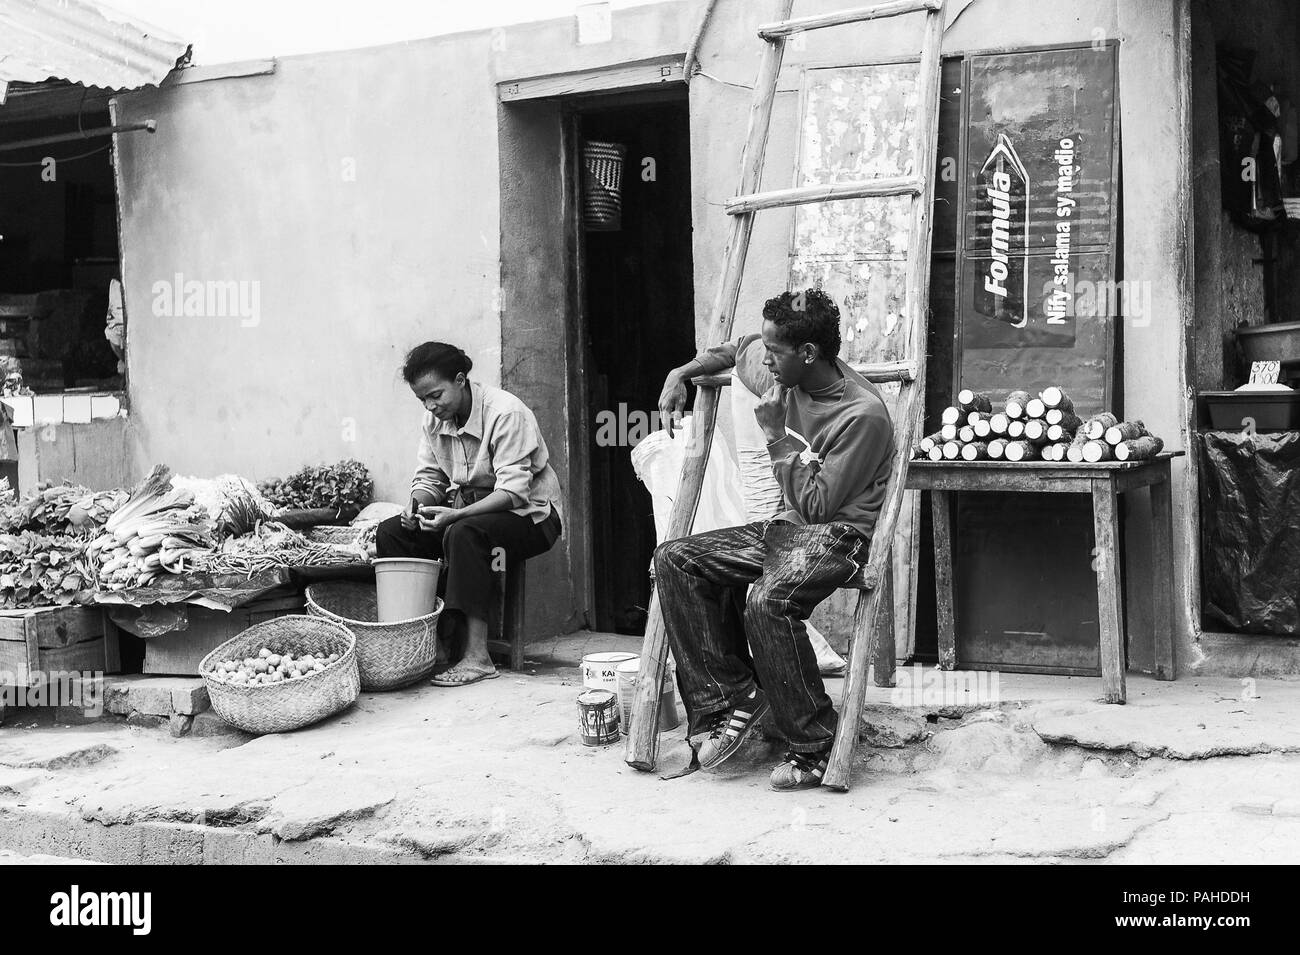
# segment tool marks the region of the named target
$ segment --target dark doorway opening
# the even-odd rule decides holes
[[[575,168],[581,168],[583,142],[612,142],[626,147],[622,179],[620,228],[609,231],[581,230],[578,270],[588,418],[594,625],[598,630],[643,634],[650,595],[649,565],[657,537],[650,497],[630,463],[632,446],[645,432],[644,422],[657,423],[656,404],[666,370],[686,362],[695,350],[689,118],[685,86],[671,91],[591,98],[573,104]]]

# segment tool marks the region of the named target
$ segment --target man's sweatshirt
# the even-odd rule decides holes
[[[870,538],[883,505],[887,484],[896,451],[891,417],[878,389],[838,358],[836,363],[843,377],[819,393],[809,393],[799,386],[786,392],[786,437],[767,445],[774,476],[782,490],[784,509],[773,517],[801,524],[842,523],[856,528],[864,537]],[[734,365],[744,385],[760,395],[774,384],[769,371],[762,365],[763,347],[760,335],[753,334],[710,348],[696,357],[706,373],[715,373]]]

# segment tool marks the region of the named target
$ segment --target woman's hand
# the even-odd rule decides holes
[[[416,530],[420,528],[418,512],[419,507],[426,505],[435,505],[439,499],[423,489],[412,491],[411,498],[407,509],[401,514],[400,519],[401,526],[407,530]]]
[[[786,401],[788,388],[775,383],[761,398],[754,411],[755,417],[769,444],[786,437]]]
[[[444,531],[459,518],[458,512],[453,508],[442,506],[425,506],[420,508],[418,520],[420,529],[426,531]]]

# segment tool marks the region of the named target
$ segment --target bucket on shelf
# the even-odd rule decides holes
[[[443,561],[413,558],[380,558],[373,561],[376,577],[378,622],[383,623],[415,619],[432,613],[438,607],[437,586],[443,566]]]
[[[583,686],[589,689],[602,689],[618,694],[618,682],[617,671],[620,664],[637,658],[637,654],[624,651],[603,651],[584,654],[581,663]]]
[[[618,741],[620,737],[618,704],[616,694],[610,691],[601,689],[588,689],[578,696],[581,739],[584,746],[604,746]]]
[[[641,662],[639,656],[619,664],[617,668],[618,694],[621,713],[621,725],[626,733],[631,724],[631,712]],[[665,668],[659,711],[659,731],[663,732],[675,729],[681,724],[676,705],[675,667],[670,659]]]

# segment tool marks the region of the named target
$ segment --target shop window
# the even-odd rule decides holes
[[[117,212],[110,137],[101,137],[0,150],[0,319],[0,357],[6,395],[99,394],[118,391],[123,385],[122,320]],[[0,147],[111,125],[107,111],[33,118],[28,107],[19,121],[5,121],[9,105],[0,109]]]

